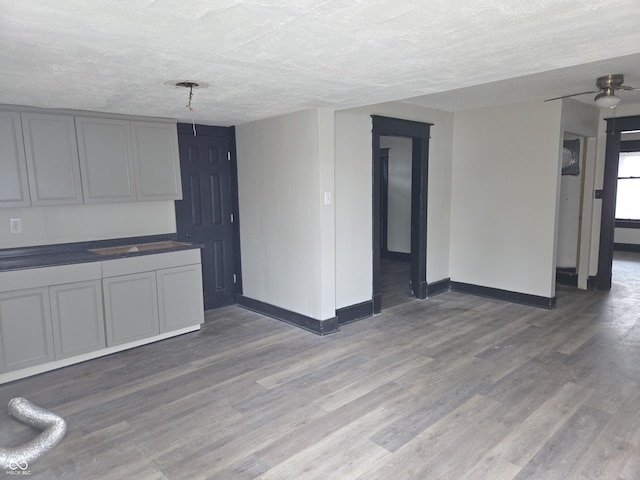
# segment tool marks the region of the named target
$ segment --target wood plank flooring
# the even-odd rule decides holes
[[[410,298],[410,262],[392,260],[381,258],[380,281],[382,309],[386,309],[407,302]]]
[[[557,308],[550,311],[450,292],[422,301],[409,299],[386,308],[381,315],[342,326],[339,333],[324,338],[234,306],[208,312],[204,330],[0,386],[0,405],[19,395],[66,418],[69,430],[62,443],[30,466],[31,478],[100,479],[444,479],[578,479],[640,480],[640,254],[616,254],[612,292],[583,291],[559,286]],[[0,408],[0,447],[13,447],[34,436],[38,432],[10,418],[5,408]]]

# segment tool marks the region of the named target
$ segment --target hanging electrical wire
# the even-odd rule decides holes
[[[194,94],[193,90],[199,88],[205,88],[209,85],[203,82],[189,81],[169,81],[164,83],[176,87],[188,88],[189,90],[187,102],[185,106],[190,113],[190,115],[192,122],[193,135],[196,136],[197,134],[195,122],[194,111],[192,105]]]
[[[195,137],[197,135],[194,117],[193,113],[193,109],[191,105],[193,97],[193,87],[197,85],[193,82],[185,82],[185,86],[189,85],[189,91],[188,102],[186,106],[186,107],[190,112],[191,114],[193,133]]]

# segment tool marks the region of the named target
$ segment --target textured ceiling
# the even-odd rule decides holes
[[[596,76],[623,72],[629,85],[640,86],[640,2],[634,0],[300,0],[63,0],[1,0],[0,5],[0,103],[171,117],[190,122],[191,117],[185,106],[188,91],[165,85],[169,80],[195,80],[209,83],[209,88],[194,90],[193,107],[196,122],[230,125],[312,107],[343,108],[416,97],[415,102],[451,111],[499,102],[537,100],[593,88]],[[622,101],[634,101],[635,91]]]

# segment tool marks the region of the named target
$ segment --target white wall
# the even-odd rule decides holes
[[[108,204],[56,206],[40,207],[6,208],[0,209],[0,248],[20,247],[88,241],[171,233],[176,233],[174,201],[155,201]],[[23,234],[9,234],[9,218],[22,218]]]
[[[555,261],[556,219],[558,203],[562,136],[560,102],[536,102],[473,110],[457,113],[454,118],[451,223],[451,279],[455,281],[546,297],[555,296]]]
[[[243,293],[247,297],[321,320],[335,317],[335,260],[334,205],[324,205],[324,191],[333,194],[334,134],[333,112],[317,108],[236,126],[238,167],[241,249],[243,269]]]
[[[335,116],[335,178],[336,262],[336,307],[340,308],[352,305],[372,299],[372,172],[371,119],[367,114],[338,111]]]
[[[411,253],[411,200],[412,178],[412,140],[408,138],[385,136],[380,136],[380,148],[389,148],[388,169],[388,190],[387,249],[392,252]]]
[[[336,236],[336,307],[340,308],[372,299],[372,127],[371,114],[424,122],[432,123],[429,150],[428,214],[427,221],[427,283],[449,278],[449,228],[451,193],[451,162],[453,114],[398,102],[392,102],[357,108],[337,111],[335,116]]]

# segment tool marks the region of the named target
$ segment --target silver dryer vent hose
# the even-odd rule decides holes
[[[66,432],[66,421],[59,416],[36,405],[21,397],[15,397],[8,404],[9,413],[17,419],[42,431],[37,437],[15,448],[0,448],[0,469],[8,470],[25,469],[39,457],[57,445],[62,439]]]

